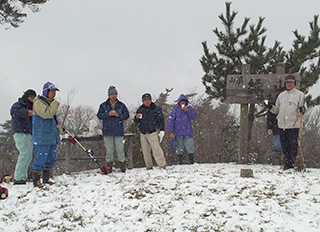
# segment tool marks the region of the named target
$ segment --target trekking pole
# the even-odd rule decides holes
[[[109,174],[111,171],[110,167],[107,165],[102,165],[93,155],[93,151],[91,149],[87,149],[79,142],[77,138],[72,135],[67,129],[63,128],[63,132],[64,131],[71,137],[69,141],[73,144],[77,143],[86,153],[99,167],[103,175],[104,174]]]
[[[71,90],[70,90],[67,96],[67,108],[62,122],[60,126],[60,129],[63,129],[63,126],[66,120],[67,116],[68,115],[71,103],[76,93],[76,89],[75,87]]]
[[[298,149],[297,156],[295,162],[296,166],[296,170],[300,172],[305,170],[304,159],[301,152],[301,136],[302,132],[301,131],[302,127],[302,123],[303,113],[301,112],[299,112],[298,116],[300,116],[299,136],[298,143]],[[302,106],[304,106],[305,100],[305,91],[304,94],[302,104]],[[295,125],[296,121],[294,124]]]

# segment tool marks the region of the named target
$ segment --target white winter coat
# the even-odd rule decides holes
[[[303,99],[303,92],[300,91],[295,88],[291,90],[282,92],[278,97],[276,101],[276,103],[271,110],[272,113],[277,114],[278,126],[280,129],[284,129],[299,128],[299,122],[297,122],[294,127],[293,125],[299,112],[299,107],[303,106],[302,105]],[[306,107],[306,104],[303,105]]]

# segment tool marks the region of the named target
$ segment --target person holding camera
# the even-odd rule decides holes
[[[189,105],[189,101],[185,95],[181,94],[177,101],[177,105],[171,112],[169,116],[168,123],[168,130],[170,134],[171,139],[175,138],[178,145],[176,149],[178,164],[181,165],[183,160],[183,155],[185,149],[188,153],[189,159],[189,163],[194,165],[194,143],[192,126],[192,122],[197,116],[196,111]]]
[[[147,170],[153,169],[153,163],[151,154],[151,150],[157,164],[161,168],[166,168],[166,160],[164,156],[164,153],[160,145],[165,133],[164,132],[165,126],[164,119],[161,108],[156,105],[156,104],[152,102],[151,96],[148,92],[142,95],[142,105],[138,109],[134,118],[134,122],[138,124],[140,132],[140,138],[144,160],[146,165]]]
[[[118,92],[114,86],[110,86],[108,90],[108,100],[102,103],[101,102],[97,115],[98,118],[103,121],[103,125],[102,129],[105,147],[106,149],[106,161],[112,172],[113,163],[114,159],[114,151],[116,150],[118,162],[119,162],[121,172],[126,172],[126,166],[125,161],[126,159],[124,149],[124,129],[123,122],[129,118],[129,113],[127,108],[125,104],[118,100]]]

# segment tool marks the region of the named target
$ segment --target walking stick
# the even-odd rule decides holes
[[[76,93],[76,87],[74,87],[74,88],[70,90],[67,96],[67,106],[65,114],[62,122],[59,127],[60,127],[61,131],[62,130],[68,114],[69,112],[70,107],[71,103],[73,100],[74,96]]]
[[[298,117],[300,117],[299,135],[298,146],[298,150],[296,160],[295,162],[296,166],[296,170],[300,172],[305,170],[304,160],[303,156],[301,152],[301,135],[302,123],[303,113],[301,112],[299,112]],[[305,91],[304,94],[302,104],[302,106],[304,106],[305,98]],[[294,124],[295,125],[296,121]]]

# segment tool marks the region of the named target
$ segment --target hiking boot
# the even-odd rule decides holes
[[[182,165],[182,154],[178,154],[177,156],[177,160],[179,165]]]
[[[154,168],[152,167],[146,167],[146,170],[152,170]]]
[[[14,180],[14,185],[26,185],[26,180],[17,180],[19,181]]]
[[[34,187],[37,187],[41,188],[45,185],[43,185],[40,180],[41,171],[32,170],[33,178],[33,183]]]
[[[189,154],[189,160],[190,164],[194,164],[194,154]]]
[[[43,188],[44,187],[44,183],[43,185],[40,180],[37,180],[36,184],[34,181],[33,184],[34,182],[34,187]]]
[[[120,168],[121,172],[126,172],[126,167],[125,162],[120,162]]]
[[[52,185],[56,183],[54,182],[51,180],[50,181],[51,173],[51,169],[44,169],[42,174],[43,174],[42,180],[43,178],[43,184],[47,184]]]

